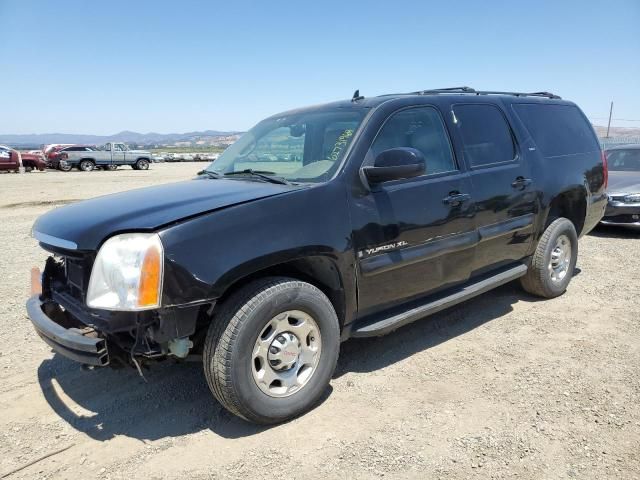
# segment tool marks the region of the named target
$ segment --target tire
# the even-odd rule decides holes
[[[118,165],[104,165],[102,168],[106,171],[115,171],[118,167]]]
[[[140,159],[138,160],[137,160],[134,166],[134,169],[137,170],[148,170],[149,166],[149,161],[145,159]]]
[[[93,171],[95,167],[95,163],[91,160],[81,160],[79,164],[78,165],[78,169],[82,171],[87,172]]]
[[[577,260],[578,248],[578,237],[573,223],[565,218],[558,218],[549,225],[544,232],[538,244],[527,273],[520,280],[521,284],[525,291],[543,298],[554,298],[564,293],[572,278]],[[566,250],[568,244],[570,252]]]
[[[71,164],[67,164],[64,167],[59,164],[57,168],[59,170],[64,172],[68,172],[72,170],[72,166]]]
[[[215,314],[205,340],[203,360],[205,376],[213,395],[228,411],[249,421],[260,424],[274,424],[295,418],[315,406],[325,391],[334,372],[339,352],[340,335],[337,316],[329,299],[316,287],[308,283],[289,278],[273,277],[252,282],[231,295],[220,307],[219,311]],[[293,386],[290,392],[278,379],[269,385],[258,380],[260,366],[265,375],[268,370],[272,376],[277,369],[271,367],[270,362],[282,362],[270,359],[276,342],[284,338],[279,328],[284,324],[288,330],[284,335],[298,340],[297,347],[295,341],[289,344],[300,351],[293,361],[291,356],[285,358],[293,363],[291,367],[279,372],[290,379],[295,378],[303,386]],[[316,348],[313,360],[305,364],[302,351],[309,352],[311,348]],[[282,348],[282,354],[293,355],[283,343],[276,344]],[[259,351],[265,351],[266,356],[260,357]],[[293,333],[301,334],[301,342]],[[306,332],[305,327],[317,328]],[[259,344],[270,346],[258,349]]]

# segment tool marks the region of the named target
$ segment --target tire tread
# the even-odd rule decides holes
[[[555,234],[557,229],[564,223],[568,223],[574,226],[568,219],[561,217],[556,219],[548,225],[539,241],[526,274],[520,278],[520,282],[524,290],[534,295],[545,298],[552,298],[558,295],[549,290],[546,284],[547,267],[546,250],[548,243]],[[577,244],[571,247],[577,250]]]
[[[261,423],[269,423],[264,418],[254,416],[248,409],[242,407],[240,400],[232,384],[231,375],[232,352],[243,320],[265,300],[276,292],[293,287],[312,289],[325,296],[320,290],[308,283],[290,278],[282,277],[269,277],[254,281],[241,288],[220,305],[220,309],[213,318],[206,337],[203,358],[205,376],[208,384],[215,398],[230,412],[246,420]]]

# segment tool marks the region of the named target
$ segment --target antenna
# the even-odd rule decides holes
[[[356,89],[354,93],[351,100],[352,102],[356,102],[360,100],[362,100],[366,97],[360,95],[359,89]]]

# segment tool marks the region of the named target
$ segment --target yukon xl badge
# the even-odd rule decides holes
[[[408,245],[408,242],[404,241],[400,241],[392,243],[371,248],[367,248],[358,252],[358,257],[361,258],[368,256],[373,255],[377,253],[397,249]]]

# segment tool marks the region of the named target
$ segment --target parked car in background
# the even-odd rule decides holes
[[[54,157],[57,152],[62,149],[74,145],[72,144],[50,144],[42,146],[42,151],[48,166],[50,169],[49,165],[51,161]]]
[[[46,168],[46,163],[44,155],[39,151],[35,153],[27,152],[21,154],[21,158],[23,166],[28,171],[35,170],[44,171]]]
[[[19,171],[21,161],[26,171],[38,170],[43,171],[46,169],[46,163],[41,152],[35,153],[20,153],[16,150],[4,145],[0,145],[0,170],[7,171]]]
[[[135,170],[147,170],[151,161],[151,152],[140,150],[129,150],[125,143],[110,142],[92,151],[73,151],[63,152],[60,158],[60,164],[63,168],[76,167],[82,171],[91,171],[98,167],[108,170],[115,170],[118,166],[127,165],[131,166]]]
[[[285,112],[261,121],[193,180],[119,193],[68,205],[46,213],[35,222],[32,232],[43,248],[50,253],[41,276],[33,274],[35,295],[27,302],[27,312],[39,336],[59,354],[93,366],[139,366],[163,358],[200,359],[213,396],[232,413],[255,423],[281,423],[305,412],[321,401],[332,378],[342,341],[352,337],[380,336],[518,278],[526,291],[543,299],[563,295],[575,272],[579,239],[600,222],[606,206],[606,167],[595,132],[578,106],[549,93],[505,93],[477,91],[464,87],[348,100]],[[287,154],[288,161],[262,160]]]
[[[151,161],[155,163],[160,163],[165,161],[165,157],[163,155],[159,154],[153,154],[151,157]]]
[[[68,152],[92,152],[98,149],[92,145],[73,145],[52,150],[48,157],[47,166],[50,168],[58,169],[62,171],[69,171],[73,168],[73,164],[67,161],[68,157]]]
[[[197,153],[193,155],[193,160],[196,161],[205,161],[210,162],[214,160],[218,157],[218,154],[208,153]]]
[[[608,205],[601,223],[607,225],[640,228],[640,144],[612,147],[605,152],[609,168]]]

